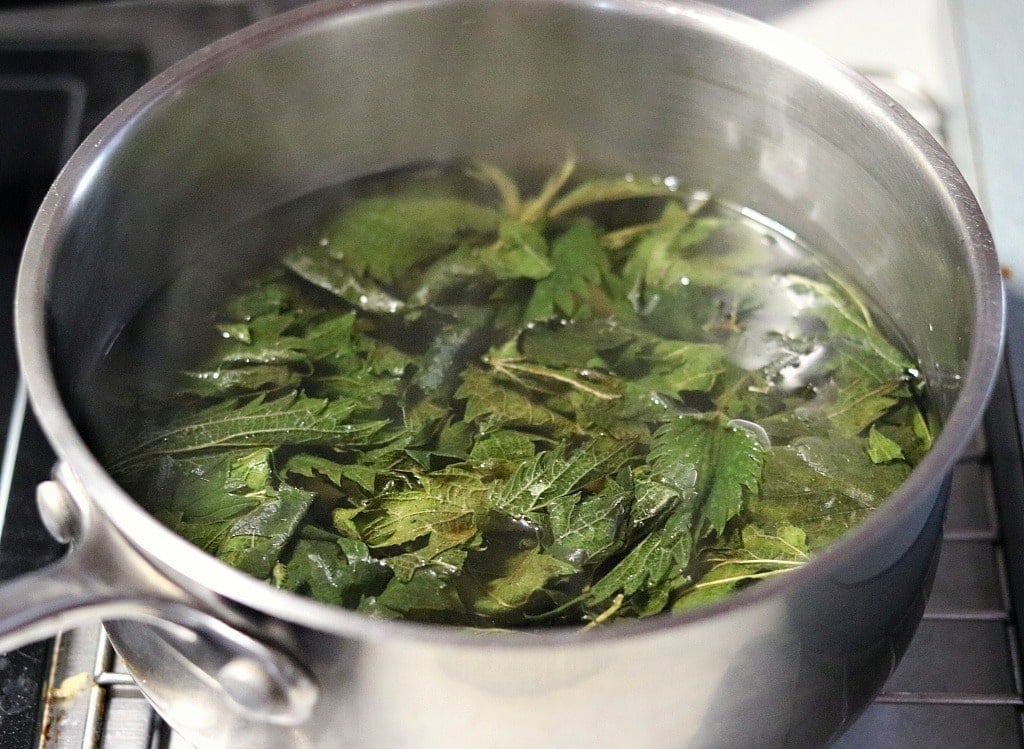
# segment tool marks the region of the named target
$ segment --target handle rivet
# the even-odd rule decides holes
[[[43,522],[48,532],[58,541],[62,543],[69,543],[77,536],[78,524],[78,509],[73,499],[62,484],[53,480],[46,480],[37,485],[36,492],[36,502]]]
[[[280,688],[255,659],[243,656],[239,656],[232,659],[219,670],[218,681],[233,700],[247,708],[259,712],[271,710],[285,700]]]

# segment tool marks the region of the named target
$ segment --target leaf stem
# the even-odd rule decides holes
[[[771,570],[759,573],[755,573],[747,575],[741,575],[710,581],[698,583],[693,586],[691,590],[735,583],[743,580],[754,579],[761,579],[782,574],[788,571],[792,567],[788,566],[786,568]],[[803,563],[795,563],[796,567]]]
[[[521,373],[537,377],[551,379],[572,387],[602,400],[615,400],[621,397],[621,393],[615,393],[603,390],[559,371],[538,365],[529,364],[515,359],[501,359],[486,357],[484,361],[497,371],[504,374]]]
[[[524,204],[519,218],[526,223],[535,223],[544,217],[550,204],[566,183],[576,168],[576,157],[570,154],[560,168],[549,177],[538,195]]]
[[[609,606],[591,621],[581,628],[581,631],[587,631],[597,627],[615,615],[622,606],[624,599],[624,593],[619,593],[614,598]]]
[[[479,160],[475,160],[467,171],[469,176],[479,181],[491,183],[498,192],[502,202],[503,211],[511,218],[519,218],[523,207],[519,190],[514,180],[503,170],[495,164]]]

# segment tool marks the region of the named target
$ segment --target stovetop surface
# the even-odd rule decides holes
[[[1011,593],[1022,565],[1016,535],[1024,525],[1018,420],[1010,374],[1001,383],[987,420],[987,437],[980,435],[956,469],[938,574],[925,617],[906,656],[878,699],[837,744],[845,749],[876,747],[1022,747],[1024,702],[1018,642],[1019,610]],[[123,98],[167,64],[209,41],[285,6],[261,2],[156,2],[144,0],[102,7],[83,5],[0,12],[0,183],[0,299],[11,297],[21,243],[38,201],[77,142]],[[0,657],[0,744],[4,749],[105,747],[123,749],[183,746],[153,714],[106,644],[99,626],[67,633],[59,639]],[[38,566],[60,554],[60,548],[44,533],[33,506],[34,486],[48,475],[53,457],[26,407],[14,360],[9,304],[0,304],[0,438],[6,445],[0,468],[0,516],[7,512],[0,544],[0,580]],[[962,136],[964,145],[951,148],[970,176],[980,171],[969,142],[978,129],[941,110],[934,127]],[[791,9],[802,18],[843,0],[824,0],[820,3],[768,3],[772,14]],[[929,67],[925,79],[922,118],[933,116],[927,83],[935,86],[934,67]],[[873,71],[899,87],[903,68]],[[985,19],[959,18],[961,25],[983,24]],[[954,16],[967,6],[951,0]],[[949,88],[938,97],[948,102]]]

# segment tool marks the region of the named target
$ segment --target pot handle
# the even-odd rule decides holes
[[[219,599],[201,599],[169,579],[132,547],[118,530],[96,511],[77,478],[64,463],[57,464],[52,479],[37,486],[36,500],[45,525],[54,538],[71,546],[63,558],[48,566],[0,584],[0,653],[56,635],[61,630],[97,621],[127,619],[154,625],[162,637],[196,667],[204,677],[218,687],[240,711],[255,720],[293,726],[309,718],[318,697],[318,688],[309,673],[291,655],[248,634],[244,617]]]

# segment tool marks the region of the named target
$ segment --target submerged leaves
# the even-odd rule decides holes
[[[146,406],[147,422],[128,446],[108,458],[113,472],[147,499],[163,521],[210,553],[281,588],[378,616],[479,626],[580,623],[589,626],[701,605],[801,564],[883,502],[931,445],[932,431],[919,405],[924,386],[907,357],[880,333],[863,302],[810,261],[770,252],[779,237],[711,201],[691,209],[672,181],[643,177],[586,180],[566,189],[576,166],[570,159],[527,198],[501,168],[478,161],[469,173],[497,198],[498,208],[452,193],[371,196],[346,205],[315,240],[284,254],[283,267],[239,292],[221,310],[207,358],[180,375],[170,401]]]

